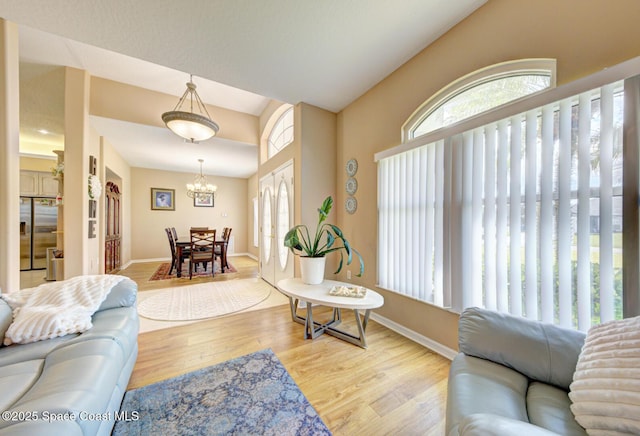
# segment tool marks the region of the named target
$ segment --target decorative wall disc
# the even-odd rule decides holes
[[[358,169],[358,163],[356,159],[351,159],[347,161],[346,166],[346,171],[349,176],[354,176],[356,173]]]
[[[345,202],[345,208],[348,213],[351,214],[355,213],[357,209],[357,200],[353,197],[348,197]]]
[[[346,182],[346,191],[349,195],[353,195],[356,193],[358,186],[357,180],[353,177],[349,177]]]

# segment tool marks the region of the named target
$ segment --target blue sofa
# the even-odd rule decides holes
[[[0,435],[110,435],[138,354],[137,336],[140,328],[136,307],[137,285],[131,279],[125,278],[113,287],[92,319],[93,328],[85,332],[26,344],[17,344],[0,347]],[[11,308],[0,299],[0,332],[3,336],[12,321]]]
[[[459,353],[452,362],[449,373],[446,418],[446,436],[497,436],[508,435],[547,436],[557,435],[572,436],[586,436],[586,432],[576,421],[570,409],[571,402],[568,393],[585,338],[585,333],[510,315],[479,308],[470,308],[463,311],[459,321]]]

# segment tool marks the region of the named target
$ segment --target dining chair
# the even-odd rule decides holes
[[[222,237],[222,244],[216,244],[216,256],[219,257],[220,261],[221,270],[223,271],[228,267],[227,256],[227,252],[229,240],[232,228],[224,227]]]
[[[171,231],[169,228],[165,228],[165,231],[167,235],[170,247],[171,255],[171,264],[169,272],[170,275],[175,268],[177,272],[177,258],[175,242],[172,235]]]
[[[215,244],[216,230],[198,230],[190,229],[190,254],[189,277],[191,280],[194,269],[197,269],[197,263],[203,263],[206,272],[206,265],[211,261],[211,267],[212,277],[215,273]]]

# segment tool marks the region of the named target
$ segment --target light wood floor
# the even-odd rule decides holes
[[[447,379],[450,364],[448,360],[371,320],[367,329],[368,349],[365,350],[330,336],[324,335],[312,341],[303,339],[303,325],[292,322],[288,305],[208,320],[184,326],[143,333],[139,335],[139,355],[129,385],[129,390],[264,349],[271,348],[334,435],[443,435]],[[208,278],[171,280],[149,282],[148,279],[160,263],[133,264],[121,273],[136,281],[141,292],[162,287],[177,286],[213,280]],[[234,257],[231,261],[239,273],[215,276],[214,280],[254,277],[258,275],[257,263],[250,258]],[[343,312],[343,326],[355,330],[351,314]],[[319,316],[329,316],[328,311],[319,310]]]

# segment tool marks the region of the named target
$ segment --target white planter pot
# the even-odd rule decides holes
[[[302,281],[306,284],[319,284],[323,282],[324,278],[325,267],[326,259],[325,257],[302,257],[301,255],[300,259],[301,275]]]

